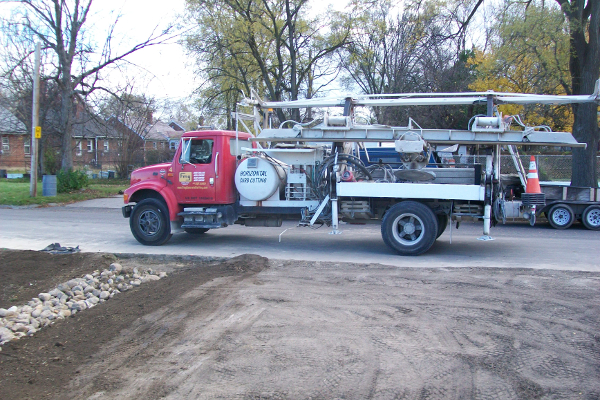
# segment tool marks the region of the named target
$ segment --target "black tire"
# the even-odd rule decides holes
[[[413,201],[405,201],[395,205],[388,210],[384,216],[382,223],[381,230],[383,239],[386,244],[401,255],[406,255],[415,256],[426,252],[435,242],[438,231],[438,219],[431,209],[427,206],[421,203]]]
[[[547,214],[548,221],[553,228],[562,230],[570,227],[574,221],[575,217],[572,209],[569,205],[565,204],[556,204],[550,208]]]
[[[145,245],[158,246],[167,242],[171,236],[171,231],[169,215],[167,206],[160,200],[152,198],[141,200],[134,208],[130,218],[130,227],[133,234],[137,241]]]
[[[208,229],[210,228],[184,228],[185,232],[189,234],[203,234],[210,230]]]
[[[582,221],[584,225],[587,229],[594,230],[600,230],[600,206],[596,205],[589,205],[584,211],[582,215]]]
[[[444,232],[448,225],[449,218],[447,214],[437,214],[438,224],[438,229],[436,239],[440,237]]]

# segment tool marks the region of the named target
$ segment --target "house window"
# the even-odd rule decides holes
[[[87,150],[88,152],[92,152],[94,148],[94,141],[92,140],[88,140],[87,146]]]
[[[179,142],[172,141],[170,142],[169,143],[169,148],[172,150],[176,150],[178,147]]]
[[[77,150],[76,149],[76,154],[77,156],[81,156],[82,154],[82,145],[80,140],[77,144],[76,148]]]
[[[2,136],[2,150],[5,151],[10,151],[9,138],[8,136]]]
[[[109,151],[109,142],[108,140],[104,140],[104,151],[107,152]]]
[[[153,142],[153,145],[154,149],[157,149],[157,142]]]
[[[26,155],[30,155],[31,153],[31,138],[27,137],[25,138],[24,139],[24,154]]]

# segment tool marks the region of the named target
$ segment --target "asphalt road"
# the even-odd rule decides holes
[[[56,241],[64,246],[79,246],[83,252],[99,252],[163,254],[179,254],[229,257],[248,253],[257,254],[273,259],[344,262],[377,263],[402,267],[472,267],[529,268],[592,271],[600,272],[600,232],[586,230],[580,223],[565,231],[556,231],[543,221],[534,228],[525,223],[514,223],[492,228],[493,241],[476,240],[482,235],[482,223],[462,223],[459,229],[447,229],[427,254],[416,257],[401,257],[392,252],[381,240],[380,225],[341,225],[342,235],[330,235],[330,228],[313,229],[296,227],[295,222],[286,222],[282,228],[250,228],[236,225],[223,229],[211,230],[207,234],[196,236],[177,232],[166,245],[158,247],[143,246],[134,239],[129,229],[129,220],[122,217],[120,209],[122,199],[118,198],[87,201],[70,205],[39,208],[0,208],[0,248],[39,250]]]

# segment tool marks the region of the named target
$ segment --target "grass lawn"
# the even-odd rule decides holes
[[[57,196],[46,197],[42,196],[43,182],[39,181],[37,189],[37,197],[33,198],[29,196],[30,188],[30,182],[22,179],[0,179],[0,205],[14,205],[18,206],[36,204],[44,205],[51,203],[71,203],[79,201],[118,195],[120,190],[125,190],[129,185],[129,180],[95,180],[90,183],[87,188],[69,193],[58,193]]]

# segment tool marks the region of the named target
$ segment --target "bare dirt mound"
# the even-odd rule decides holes
[[[138,288],[119,294],[109,301],[37,332],[34,336],[4,344],[0,353],[0,399],[55,398],[65,393],[65,384],[86,369],[86,365],[103,349],[107,347],[126,330],[136,325],[136,320],[143,320],[144,316],[171,304],[173,300],[197,286],[217,278],[238,276],[244,278],[267,267],[267,258],[244,254],[224,263],[205,261],[196,258],[172,257],[153,260],[143,256],[137,257],[129,256],[120,262],[125,266],[143,266],[161,269],[161,264],[169,263],[177,264],[178,269],[171,272],[168,278],[142,285]],[[0,293],[0,307],[22,304],[59,283],[108,266],[118,258],[114,255],[81,253],[62,255],[52,255],[39,252],[2,250],[0,268]],[[145,333],[155,340],[170,336],[169,326]],[[144,323],[137,321],[138,330],[132,334],[131,341],[142,340],[143,334],[140,328]]]
[[[1,278],[0,285],[0,307],[4,308],[25,303],[42,292],[70,279],[77,278],[92,271],[97,269],[101,270],[106,268],[117,259],[111,254],[90,253],[54,254],[32,251],[19,251],[0,249],[0,274]]]
[[[303,398],[504,399],[600,399],[600,274],[591,272],[540,270],[521,268],[405,268],[375,264],[278,261],[247,255],[227,260],[186,256],[126,255],[116,255],[122,266],[165,270],[170,276],[128,291],[26,338],[4,345],[0,355],[0,399],[54,398],[61,399],[198,399]],[[10,306],[27,293],[45,291],[58,282],[52,274],[41,280],[32,273],[39,264],[48,263],[66,279],[91,271],[82,267],[112,262],[114,255],[84,254],[59,257],[33,252],[21,252],[3,257],[18,266],[0,262],[0,278],[13,271],[11,280],[0,280],[0,290],[9,294]],[[29,274],[20,270],[19,265],[28,265]]]

